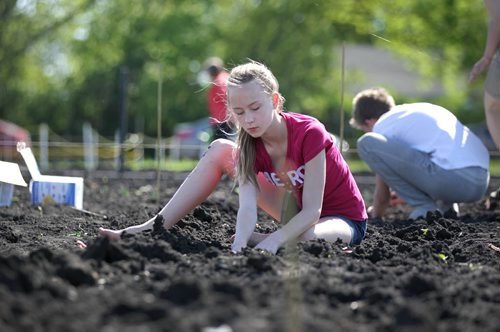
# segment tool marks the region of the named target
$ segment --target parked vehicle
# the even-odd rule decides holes
[[[175,159],[199,159],[206,150],[211,140],[212,132],[208,116],[192,122],[179,123],[174,128],[174,134],[171,140],[170,158]]]

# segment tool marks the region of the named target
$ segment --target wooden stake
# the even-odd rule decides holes
[[[340,107],[340,133],[339,131],[340,139],[340,151],[342,155],[343,153],[344,131],[344,92],[345,78],[344,80],[345,74],[345,45],[343,41],[342,45],[341,62],[341,86]]]
[[[157,108],[157,181],[156,185],[157,189],[157,204],[161,203],[160,202],[160,191],[161,169],[161,151],[162,145],[161,147],[162,119],[162,91],[163,69],[163,65],[159,61],[158,66],[158,75]]]

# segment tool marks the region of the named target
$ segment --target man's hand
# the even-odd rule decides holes
[[[401,198],[393,191],[392,191],[390,195],[390,206],[393,206],[406,204],[406,202]]]

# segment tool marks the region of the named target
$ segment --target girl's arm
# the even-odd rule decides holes
[[[305,171],[304,184],[302,196],[302,210],[285,225],[281,228],[270,235],[255,247],[266,250],[272,253],[276,253],[279,248],[289,240],[296,239],[318,221],[320,217],[322,208],[326,173],[326,158],[325,151],[323,150],[315,156],[315,157],[305,164]]]
[[[247,181],[246,183],[239,185],[239,207],[237,215],[236,229],[234,241],[232,245],[232,252],[239,252],[242,248],[246,247],[249,240],[255,228],[257,221],[257,189],[253,184]]]

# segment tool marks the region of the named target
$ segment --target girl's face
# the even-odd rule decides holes
[[[228,101],[229,107],[241,128],[253,137],[259,137],[263,135],[270,126],[274,118],[274,110],[276,105],[273,103],[273,99],[278,100],[275,95],[269,95],[255,79],[236,87],[232,86],[228,86]]]

